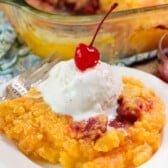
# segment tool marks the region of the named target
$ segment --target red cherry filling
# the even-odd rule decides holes
[[[52,0],[41,0],[41,1],[49,4],[54,5],[54,1]]]
[[[118,5],[117,3],[114,3],[111,7],[110,9],[103,18],[101,22],[100,22],[98,26],[91,42],[90,45],[87,46],[87,45],[80,43],[77,47],[75,53],[75,57],[74,59],[75,63],[79,70],[83,71],[89,68],[93,67],[98,63],[100,56],[100,54],[98,50],[94,47],[93,48],[93,44],[97,35],[98,31],[100,30],[101,26],[102,25],[104,21],[107,17]]]

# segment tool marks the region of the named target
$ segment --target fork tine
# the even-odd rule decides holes
[[[55,54],[55,52],[53,53],[48,57],[45,59],[44,59],[37,64],[31,68],[27,70],[20,75],[15,78],[20,78],[18,79],[23,78],[24,78],[29,74],[31,74],[42,66],[48,62],[50,62],[54,56]]]
[[[30,80],[26,81],[26,83],[24,83],[24,86],[28,89],[30,89],[32,83],[33,84],[43,80],[48,76],[48,72],[50,71],[52,67],[60,61],[62,57],[60,57],[62,56],[58,57],[53,61],[47,64],[45,64],[40,68],[36,71],[33,72],[35,73],[32,73],[29,77]]]
[[[61,56],[59,57],[58,57],[53,61],[49,63],[44,64],[39,68],[37,70],[30,74],[29,78],[37,78],[35,80],[41,77],[39,77],[40,74],[44,75],[46,73],[57,63],[61,60]]]

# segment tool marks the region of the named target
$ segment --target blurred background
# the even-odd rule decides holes
[[[64,60],[73,58],[76,46],[80,43],[90,43],[98,24],[111,5],[116,2],[120,5],[116,8],[106,20],[96,38],[94,46],[99,49],[101,56],[101,60],[113,64],[125,66],[133,66],[155,74],[157,64],[157,60],[149,66],[143,61],[153,60],[157,58],[157,51],[158,43],[162,35],[168,31],[168,9],[167,0],[136,0],[132,1],[128,0],[122,1],[124,0],[94,0],[92,1],[84,0],[6,0],[0,0],[0,82],[2,83],[10,79],[26,69],[34,65],[42,59],[55,52],[55,58],[60,55]]]

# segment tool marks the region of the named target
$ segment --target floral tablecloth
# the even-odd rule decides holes
[[[4,15],[2,11],[0,11],[0,85],[5,83],[12,78],[22,72],[36,64],[36,63],[40,61],[39,57],[33,54],[23,41],[17,37],[17,35],[12,27]],[[138,62],[156,57],[156,51],[151,51],[153,52],[135,55],[126,59],[124,59],[114,63],[116,65],[125,66],[129,66],[133,64]]]
[[[29,68],[36,64],[36,63],[40,61],[40,58],[32,53],[28,47],[22,42],[22,40],[17,37],[17,35],[12,27],[4,15],[2,11],[0,11],[0,84],[2,84],[6,82],[15,76]]]

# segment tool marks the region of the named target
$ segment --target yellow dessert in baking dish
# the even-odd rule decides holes
[[[119,4],[115,11],[123,11],[130,9],[150,6],[154,6],[167,3],[167,0],[158,0],[142,1],[138,0],[134,1],[130,0],[123,1],[119,0],[118,1],[110,0],[99,0],[101,1],[96,1],[97,5],[90,11],[94,11],[92,16],[86,15],[84,18],[76,17],[71,18],[71,16],[61,17],[61,12],[56,14],[60,15],[57,17],[45,15],[41,17],[39,12],[32,14],[23,12],[17,10],[21,22],[16,20],[13,17],[13,13],[6,8],[5,10],[11,21],[18,33],[27,44],[31,48],[34,53],[43,58],[47,57],[52,52],[57,51],[56,57],[60,54],[64,59],[68,59],[72,58],[75,48],[78,43],[82,41],[88,43],[92,36],[98,21],[97,22],[97,17],[93,18],[91,17],[97,13],[102,13],[106,12],[113,3],[116,2]],[[110,63],[115,61],[121,58],[129,56],[134,54],[152,50],[157,47],[158,41],[162,34],[164,34],[167,30],[156,28],[159,25],[167,25],[166,13],[166,9],[153,11],[154,9],[149,12],[138,12],[124,16],[121,12],[121,17],[117,16],[109,19],[102,29],[98,36],[95,45],[100,49],[101,53],[102,60]],[[57,4],[59,1],[53,1],[51,0],[47,3],[42,1],[27,0],[28,3],[35,5],[34,7],[46,10],[46,6],[49,5],[49,10],[53,10],[58,12],[54,6],[58,5],[59,9],[66,9],[70,6],[71,7],[73,5],[66,5],[70,3],[75,4],[75,9],[71,8],[72,14],[74,10],[77,10],[77,14],[84,15],[79,11],[84,9],[82,6],[90,7],[93,1],[86,1],[88,0],[79,1],[73,0],[61,1],[61,7]],[[66,15],[64,10],[62,15]],[[43,48],[43,51],[40,49]]]
[[[106,12],[113,3],[118,3],[119,5],[119,7],[114,10],[118,11],[145,7],[151,6],[155,6],[157,5],[166,4],[168,1],[166,0],[147,0],[149,1],[143,0],[124,0],[126,1],[120,0],[91,0],[93,1],[85,0],[40,0],[35,0],[37,1],[31,0],[26,0],[27,3],[32,6],[36,8],[50,13],[61,14],[80,15],[91,14],[98,14]]]

